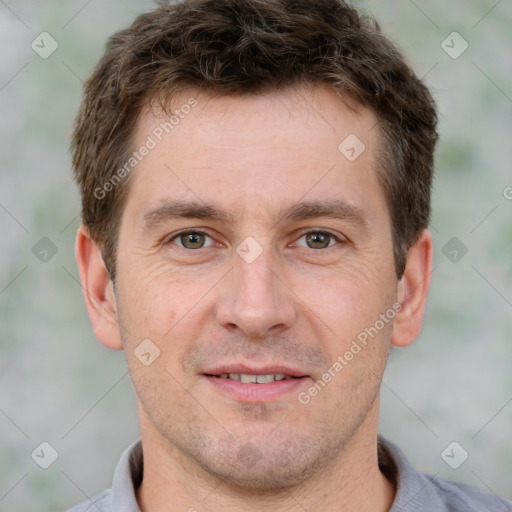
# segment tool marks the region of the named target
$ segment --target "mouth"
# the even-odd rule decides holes
[[[310,382],[311,377],[297,370],[284,367],[250,368],[246,366],[230,366],[210,370],[203,375],[216,391],[239,402],[260,403],[266,403],[278,400]]]
[[[233,373],[223,373],[219,375],[210,374],[204,374],[208,377],[215,377],[221,379],[227,379],[232,380],[246,384],[265,384],[276,381],[288,380],[302,378],[300,377],[295,377],[288,375],[277,373],[279,374],[255,374]]]

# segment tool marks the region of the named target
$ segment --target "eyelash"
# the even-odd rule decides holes
[[[213,240],[213,238],[205,231],[198,229],[190,229],[188,230],[181,231],[164,240],[163,245],[167,245],[172,244],[172,242],[182,236],[192,234],[201,234],[206,236]],[[301,234],[298,240],[311,234],[325,234],[329,236],[335,240],[338,244],[342,244],[346,242],[346,240],[343,240],[339,237],[329,231],[321,230],[310,230]],[[197,249],[188,249],[184,247],[176,246],[180,249],[189,252],[198,251],[209,247],[204,247]],[[329,249],[334,246],[329,246],[322,249],[311,249],[316,251]]]

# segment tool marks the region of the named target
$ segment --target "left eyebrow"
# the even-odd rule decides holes
[[[335,200],[304,202],[298,203],[281,211],[278,216],[279,222],[289,221],[297,221],[306,220],[323,217],[346,221],[354,225],[359,228],[366,230],[370,229],[370,222],[366,214],[362,208],[340,199]]]

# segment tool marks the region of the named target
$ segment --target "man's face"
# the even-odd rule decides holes
[[[143,435],[152,435],[173,458],[242,485],[268,489],[298,483],[336,460],[350,441],[376,430],[379,387],[390,344],[393,321],[376,323],[389,310],[397,298],[389,213],[376,175],[378,135],[375,116],[366,109],[351,110],[328,88],[313,91],[302,89],[257,96],[208,98],[198,95],[197,104],[160,142],[154,133],[170,117],[149,112],[140,118],[135,134],[134,149],[147,145],[149,135],[156,143],[135,169],[120,228],[117,263],[116,300],[125,351],[139,401]],[[266,383],[240,382],[254,379],[254,374],[295,377]],[[366,344],[352,345],[359,334],[373,327]],[[186,103],[192,93],[174,99],[173,110]],[[353,159],[363,148],[354,135],[367,147],[357,159]],[[344,356],[352,348],[353,358]],[[199,208],[183,205],[194,202]]]

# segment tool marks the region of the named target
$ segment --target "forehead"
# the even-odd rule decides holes
[[[344,199],[348,202],[363,205],[373,201],[376,207],[384,205],[384,197],[377,180],[376,171],[379,136],[377,119],[369,109],[344,102],[329,88],[307,89],[303,88],[258,95],[213,97],[188,91],[176,95],[167,113],[155,108],[145,110],[139,118],[134,135],[135,151],[147,145],[152,147],[139,162],[132,178],[128,202],[139,209],[153,209],[165,199],[204,201],[210,204],[222,204],[237,217],[257,207],[267,212],[282,212],[284,203],[289,206],[304,199],[311,201]]]

